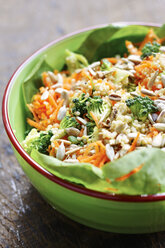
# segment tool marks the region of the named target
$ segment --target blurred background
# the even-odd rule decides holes
[[[157,0],[153,1],[149,0],[104,0],[98,1],[90,0],[86,1],[82,0],[46,0],[0,0],[0,101],[6,85],[12,74],[19,64],[35,51],[47,43],[64,35],[82,28],[99,24],[126,21],[134,21],[158,23],[165,23],[164,12],[165,0]],[[2,120],[0,116],[0,247],[33,247],[61,247],[123,247],[165,247],[165,234],[161,233],[150,235],[120,235],[101,232],[90,229],[71,221],[48,206],[31,185],[19,166],[15,158],[7,137],[3,128]]]

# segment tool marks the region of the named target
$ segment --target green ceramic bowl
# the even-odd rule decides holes
[[[26,118],[25,120],[23,97],[21,87],[23,81],[31,71],[34,66],[44,54],[46,57],[47,62],[54,68],[61,69],[64,63],[64,50],[69,49],[73,51],[77,50],[89,34],[94,30],[102,29],[108,25],[100,25],[102,26],[89,28],[67,36],[52,42],[35,53],[24,62],[16,71],[10,80],[7,86],[4,94],[2,111],[5,128],[8,135],[16,156],[25,173],[29,178],[31,182],[34,186],[46,200],[52,206],[62,213],[74,220],[85,225],[101,230],[120,233],[147,233],[165,230],[165,194],[157,195],[132,196],[109,194],[99,192],[87,189],[68,182],[53,175],[44,169],[31,158],[23,149],[20,144],[24,137]],[[117,23],[114,25],[119,26],[128,25],[128,23]],[[139,24],[142,25],[158,27],[160,25],[144,24]],[[92,43],[89,48],[92,49]]]

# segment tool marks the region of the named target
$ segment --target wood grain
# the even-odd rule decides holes
[[[24,174],[15,158],[7,137],[3,128],[2,120],[0,118],[0,246],[5,248],[14,247],[36,248],[49,247],[67,248],[104,247],[122,248],[127,247],[161,248],[165,247],[165,232],[143,235],[124,235],[108,233],[95,230],[76,223],[70,220],[53,209],[44,201],[32,186]],[[90,0],[86,1],[66,0],[60,1],[50,0],[46,1],[42,0],[7,0],[9,1],[0,0],[0,95],[1,99],[7,82],[10,77],[18,65],[28,56],[37,49],[47,43],[63,35],[81,28],[102,23],[109,23],[117,21],[144,21],[160,23],[164,21],[164,0],[151,1],[149,0],[141,0],[137,1],[133,0],[99,1]]]

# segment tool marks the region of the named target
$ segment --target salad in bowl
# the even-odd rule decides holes
[[[11,78],[5,90],[2,107],[2,112],[5,128],[14,149],[15,154],[21,166],[33,185],[50,205],[68,217],[78,222],[101,230],[122,233],[147,233],[165,230],[165,106],[165,25],[125,23],[115,23],[86,29],[56,40],[42,48],[27,59],[16,71]]]
[[[98,47],[92,59],[80,53],[83,47],[76,51],[65,50],[65,64],[61,71],[49,66],[43,57],[37,64],[31,74],[24,80],[23,89],[24,103],[26,107],[27,123],[26,137],[21,143],[26,152],[36,161],[51,173],[71,182],[82,185],[87,188],[109,193],[133,195],[153,194],[165,192],[165,182],[164,178],[165,168],[164,164],[165,160],[165,53],[164,38],[160,38],[153,29],[149,28],[145,32],[143,39],[135,41],[126,38],[118,39],[118,49],[113,49],[113,35],[110,41]],[[108,48],[102,53],[104,47]]]

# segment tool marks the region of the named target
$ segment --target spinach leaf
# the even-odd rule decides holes
[[[148,27],[132,25],[130,25],[122,28],[113,34],[110,38],[106,40],[106,42],[100,45],[96,51],[93,57],[93,60],[99,60],[103,58],[110,57],[114,56],[118,54],[122,56],[126,53],[128,53],[127,49],[125,45],[125,40],[127,40],[138,43],[142,41],[147,33],[149,29]]]
[[[91,33],[89,35],[83,43],[76,52],[79,53],[83,54],[87,59],[90,63],[93,62],[93,58],[95,53],[99,46],[108,40],[114,33],[120,29],[121,28],[111,25],[108,26],[96,29]]]
[[[43,85],[42,82],[42,78],[41,76],[42,72],[50,70],[50,71],[54,70],[46,63],[44,55],[34,67],[31,72],[28,76],[24,81],[22,85],[22,89],[24,102],[25,108],[25,116],[31,118],[33,117],[27,106],[28,103],[31,103],[32,97],[38,92],[39,88]],[[27,124],[26,130],[28,131],[32,128]]]

